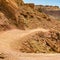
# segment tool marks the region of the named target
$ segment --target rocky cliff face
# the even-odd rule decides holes
[[[18,24],[19,20],[20,13],[19,8],[16,2],[14,2],[18,0],[7,0],[9,1],[5,0],[0,0],[0,9],[1,15],[0,13],[1,19],[0,20],[1,22],[0,23],[1,23],[3,24],[1,24],[0,25],[1,25],[1,30],[4,29],[2,30],[6,30],[6,29],[8,26],[9,24],[9,28],[10,30],[13,26],[13,28],[16,27],[14,28],[18,27],[19,22]],[[21,0],[20,5],[22,2],[22,0]],[[22,22],[21,24],[23,25]],[[3,22],[2,20],[3,18]]]
[[[55,29],[55,30],[59,30],[60,31],[60,22],[57,20],[56,19],[52,19],[52,17],[49,17],[49,15],[47,15],[46,13],[41,11],[41,8],[40,11],[39,10],[35,9],[35,5],[31,3],[31,4],[25,4],[22,0],[8,0],[8,5],[7,3],[6,0],[0,0],[0,1],[2,1],[0,6],[0,16],[1,18],[0,18],[0,21],[1,23],[0,23],[1,30],[12,29],[13,28],[25,29],[25,28],[28,28],[28,29],[33,29],[38,27],[47,28],[47,29]],[[17,4],[19,4],[17,5]],[[20,5],[18,6],[18,5]],[[33,23],[35,23],[33,24]],[[56,7],[57,8],[57,7]],[[49,23],[49,24],[48,23]],[[21,27],[22,26],[22,27]]]
[[[17,35],[15,36],[15,34],[14,33],[18,34],[19,39],[20,39],[20,35],[21,34],[25,37],[21,37],[23,38],[20,40],[18,42],[19,44],[20,45],[16,45],[16,44],[16,42],[14,46],[18,47],[22,46],[20,44],[21,43],[23,47],[25,47],[25,50],[24,48],[22,49],[21,49],[23,53],[23,51],[26,52],[32,53],[32,52],[36,53],[40,53],[41,51],[41,53],[54,52],[52,53],[56,52],[60,53],[60,21],[59,21],[56,19],[54,19],[44,12],[45,8],[43,5],[43,8],[40,8],[40,5],[39,7],[34,5],[35,4],[29,3],[30,4],[26,4],[21,0],[0,0],[0,31],[3,31],[12,29],[18,29],[19,31],[19,28],[22,33],[20,33],[19,35],[19,33],[17,30],[18,33],[17,33],[13,30],[13,33],[10,32],[11,33],[10,36],[13,34],[14,34],[13,36],[16,37]],[[36,35],[34,31],[35,31],[35,30],[31,31],[32,33],[31,32],[32,35],[29,34],[30,32],[27,31],[30,31],[30,29],[37,29],[38,27],[39,29],[43,28],[41,32],[38,31],[40,30],[36,30],[37,31]],[[28,34],[29,35],[24,36],[24,34],[27,32]],[[48,32],[42,33],[46,30],[48,30]],[[7,39],[8,42],[8,40],[12,40],[14,39],[9,39],[11,38]],[[50,10],[54,7],[51,8],[50,6],[49,9]],[[47,8],[49,7],[46,7],[46,10],[49,10]],[[8,31],[7,35],[9,35],[9,33]],[[23,40],[25,41],[20,42],[22,41],[21,40]],[[4,37],[3,40],[5,41]],[[56,9],[58,8],[59,9],[57,6]],[[52,49],[52,51],[48,51],[51,50]],[[1,37],[0,39],[1,41]],[[16,41],[17,43],[17,41],[18,39]],[[20,50],[20,48],[18,49]],[[33,48],[33,52],[32,50]],[[24,30],[21,30],[22,29]],[[25,30],[25,33],[24,32]],[[4,35],[5,37],[5,34]],[[24,45],[23,43],[24,42]],[[50,49],[47,49],[48,48]]]

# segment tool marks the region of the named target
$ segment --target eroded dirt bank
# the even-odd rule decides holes
[[[55,42],[54,34],[52,39],[51,40],[53,39],[54,40],[54,41],[50,41],[49,39],[50,39],[50,34],[51,36],[49,28],[48,30],[41,28],[42,29],[38,28],[37,29],[27,30],[23,30],[15,29],[3,32],[0,34],[0,59],[2,59],[9,60],[7,59],[13,60],[11,59],[15,60],[19,60],[21,56],[20,55],[20,54],[24,56],[22,57],[25,57],[25,55],[22,54],[22,52],[27,53],[55,53],[60,51],[57,49],[53,49],[57,46],[58,46],[59,50],[60,49],[58,45],[56,44],[58,43],[58,39],[56,42]],[[56,38],[57,40],[57,37],[55,34]],[[29,56],[30,58],[30,55],[27,56],[28,57]],[[56,43],[54,45],[54,42]],[[52,45],[53,46],[50,45],[51,43]],[[32,55],[35,56],[35,55],[36,54]],[[33,56],[32,59],[34,59]],[[55,56],[54,59],[56,58]],[[45,40],[46,38],[47,40]],[[47,45],[46,43],[47,41]],[[41,59],[43,59],[42,57]],[[38,58],[39,60],[39,57]]]

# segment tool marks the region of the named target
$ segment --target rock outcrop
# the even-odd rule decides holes
[[[19,7],[17,5],[14,0],[2,0],[0,1],[1,5],[1,9],[5,11],[4,12],[8,13],[7,14],[11,14],[11,17],[9,18],[12,18],[16,20],[18,20],[18,16],[19,12],[18,11]],[[10,15],[8,15],[8,16],[9,16]]]
[[[50,10],[54,7],[49,6],[51,7],[46,6],[44,7],[45,6],[40,5],[40,6],[37,6],[32,3],[26,4],[28,3],[25,3],[21,0],[0,0],[0,31],[3,31],[12,29],[12,30],[14,31],[11,31],[13,32],[8,31],[10,32],[7,31],[8,33],[2,35],[2,36],[0,35],[1,38],[0,39],[2,42],[0,45],[1,48],[3,44],[4,47],[4,42],[6,42],[6,44],[8,44],[9,41],[10,45],[8,45],[8,46],[12,45],[10,46],[13,46],[13,48],[17,48],[19,51],[28,53],[51,53],[49,52],[54,53],[60,53],[60,21],[59,21],[56,19],[54,19],[49,15],[45,13],[45,7],[46,9],[47,11],[49,7],[49,11]],[[15,31],[14,30],[13,29],[17,29],[19,30]],[[29,30],[31,29],[36,29],[38,30]],[[57,8],[60,9],[57,7],[54,8],[57,9]],[[6,49],[7,47],[7,45],[6,47],[5,49],[8,50]],[[5,41],[6,39],[8,41]],[[6,37],[9,36],[8,38]],[[42,9],[41,7],[41,6],[42,6]],[[39,29],[37,29],[38,27]],[[19,33],[20,31],[20,35]],[[18,39],[19,37],[19,41]],[[15,41],[16,39],[16,43]],[[44,29],[41,29],[42,28]],[[20,30],[21,29],[23,30]],[[45,32],[46,31],[48,32]],[[29,34],[30,33],[32,34]],[[29,35],[26,35],[27,34]],[[10,42],[11,40],[11,43]],[[20,44],[21,42],[21,45]],[[14,46],[13,45],[14,43]],[[21,47],[21,50],[20,48]],[[25,48],[22,48],[23,47]]]
[[[19,21],[20,19],[19,20],[20,14],[20,12],[19,7],[16,2],[15,0],[0,0],[0,10],[7,18],[12,20],[15,24],[16,25],[18,26]],[[21,4],[23,2],[18,3]],[[21,1],[23,0],[19,0]]]

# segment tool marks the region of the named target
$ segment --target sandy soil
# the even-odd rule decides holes
[[[41,29],[43,28],[39,29],[40,28],[36,29],[30,30],[23,31],[25,30],[20,30],[16,29],[7,31],[0,33],[0,60],[21,60],[19,59],[24,60],[30,60],[30,59],[34,60],[32,59],[37,60],[41,60],[39,59],[43,60],[47,60],[50,59],[51,60],[56,59],[54,60],[60,60],[60,56],[59,58],[60,55],[52,55],[42,54],[44,55],[38,54],[24,54],[20,52],[14,51],[13,48],[12,50],[10,45],[14,43],[11,42],[15,42],[17,40],[22,38],[23,37],[36,32],[38,31],[47,32],[50,30]],[[12,47],[14,47],[13,45]],[[59,59],[57,59],[57,58],[58,58]]]

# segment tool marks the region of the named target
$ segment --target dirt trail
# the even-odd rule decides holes
[[[25,60],[24,58],[26,58],[26,59],[27,60],[27,59],[30,60],[30,57],[32,58],[32,59],[33,60],[34,59],[35,60],[39,59],[37,60],[41,59],[39,58],[40,56],[42,60],[44,60],[43,57],[45,58],[47,57],[45,55],[44,54],[42,58],[42,56],[37,55],[39,56],[36,58],[37,59],[33,58],[35,56],[36,57],[35,55],[27,55],[29,56],[29,58],[25,55],[20,53],[20,52],[13,51],[10,47],[10,44],[13,44],[10,42],[13,42],[17,40],[22,38],[23,37],[28,35],[34,33],[41,31],[44,32],[48,32],[49,30],[44,29],[40,28],[42,29],[37,28],[39,29],[28,30],[24,31],[25,30],[19,30],[17,29],[6,31],[0,34],[0,53],[4,53],[6,56],[7,57],[3,60],[18,60],[22,59]],[[54,56],[54,60],[56,58],[58,58]],[[49,56],[51,57],[51,60],[52,60],[53,57]],[[27,57],[25,57],[25,56],[26,56]],[[33,57],[31,57],[32,56],[33,56]],[[49,58],[47,58],[47,59],[48,59]]]
[[[42,29],[37,28],[39,29],[28,30],[24,31],[25,30],[19,30],[17,29],[6,31],[0,34],[0,41],[10,42],[11,41],[15,40],[20,39],[20,38],[33,33],[41,31],[44,32],[48,32],[49,30],[44,29],[40,28]]]
[[[10,43],[22,38],[23,37],[30,34],[35,33],[39,31],[46,32],[50,30],[41,29],[43,28],[39,29],[40,28],[36,29],[30,30],[23,31],[25,30],[19,30],[17,29],[6,31],[0,34],[0,46],[2,49],[2,46],[6,48],[9,48],[9,45]]]

